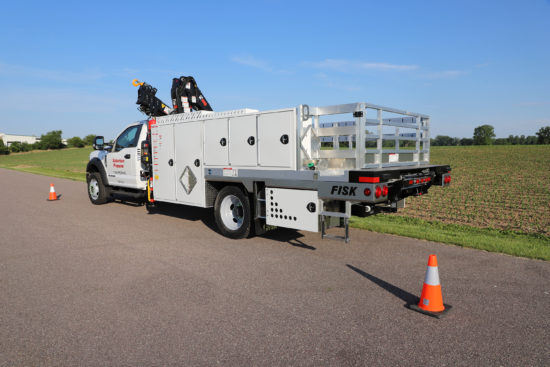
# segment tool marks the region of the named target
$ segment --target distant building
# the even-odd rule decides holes
[[[32,136],[20,135],[8,134],[0,133],[0,137],[6,146],[10,146],[11,144],[15,142],[33,144],[38,141],[40,141],[40,137]]]

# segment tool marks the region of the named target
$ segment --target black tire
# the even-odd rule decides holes
[[[90,200],[93,204],[98,205],[103,204],[107,202],[109,197],[109,191],[104,184],[102,180],[100,172],[91,172],[87,174],[87,183],[88,195]]]
[[[246,238],[250,235],[251,225],[251,212],[250,203],[247,195],[239,188],[235,186],[226,186],[217,195],[214,208],[214,214],[216,223],[218,228],[223,235],[229,238],[236,239]]]

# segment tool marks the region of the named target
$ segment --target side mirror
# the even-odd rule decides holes
[[[94,142],[93,146],[95,150],[103,150],[104,146],[104,137],[102,136],[96,136],[94,140]]]

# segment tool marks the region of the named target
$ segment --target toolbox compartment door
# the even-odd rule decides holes
[[[257,145],[258,147],[256,128],[256,115],[244,115],[246,116],[233,117],[229,119],[229,164],[232,166],[257,166]]]
[[[319,203],[317,191],[266,187],[265,191],[266,201],[266,224],[282,227],[315,232],[319,232]]]
[[[153,167],[154,191],[155,199],[159,200],[174,201],[176,196],[175,189],[175,172],[174,135],[174,124],[159,125],[155,124],[152,128]]]
[[[228,166],[228,118],[223,118],[221,119],[205,120],[204,130],[205,136],[205,145],[207,148],[205,151],[204,164],[208,166]]]
[[[184,204],[205,207],[205,190],[203,166],[203,121],[185,122],[175,125],[175,154],[176,158],[175,171],[176,200]]]
[[[263,113],[258,116],[259,160],[259,165],[265,167],[271,167],[290,168],[294,167],[296,146],[294,122],[296,117],[294,110],[288,110],[269,113]]]

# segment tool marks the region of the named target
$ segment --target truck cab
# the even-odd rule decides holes
[[[147,121],[141,121],[129,125],[118,135],[114,142],[113,146],[105,146],[103,140],[103,136],[96,137],[94,144],[95,150],[90,154],[90,158],[87,169],[87,175],[88,189],[91,201],[95,204],[101,204],[105,202],[114,194],[118,192],[135,198],[143,197],[147,186],[146,179],[143,173],[145,168],[141,162],[141,142],[146,140],[147,136]]]

